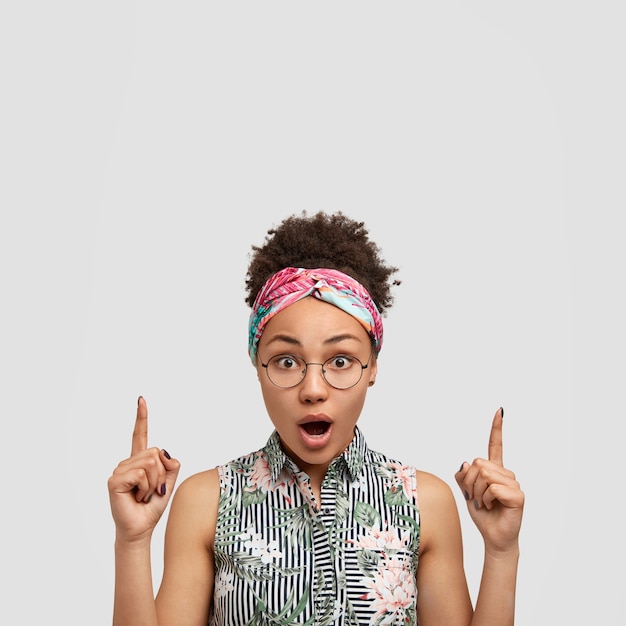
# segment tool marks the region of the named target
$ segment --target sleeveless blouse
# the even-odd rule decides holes
[[[221,493],[214,545],[215,581],[210,624],[214,626],[308,625],[313,626],[416,625],[416,579],[420,530],[415,470],[368,448],[358,427],[352,442],[329,466],[321,488],[321,503],[315,501],[308,476],[282,451],[278,434],[274,431],[264,448],[218,467]]]

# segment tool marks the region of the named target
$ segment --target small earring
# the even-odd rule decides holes
[[[370,380],[368,384],[369,387],[370,385],[370,387],[374,385],[375,383],[375,381],[374,380]]]

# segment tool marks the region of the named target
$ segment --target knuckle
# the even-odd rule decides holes
[[[145,459],[144,466],[147,470],[152,470],[158,467],[159,461],[154,456],[150,456]]]
[[[493,474],[491,470],[487,467],[483,466],[481,466],[478,473],[479,477],[486,482],[489,483],[493,482],[492,477],[493,479]]]

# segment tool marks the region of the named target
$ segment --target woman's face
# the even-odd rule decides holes
[[[352,440],[355,426],[360,415],[370,381],[374,381],[377,371],[376,358],[371,353],[371,341],[363,326],[352,316],[335,306],[312,297],[305,297],[277,314],[267,323],[258,345],[257,370],[267,411],[279,435],[285,452],[305,471],[311,476],[319,472],[324,472],[331,461],[340,455]],[[335,389],[324,380],[320,364],[337,355],[355,356],[364,364],[369,363],[357,384],[347,389]],[[283,354],[295,356],[310,364],[303,380],[296,387],[280,388],[271,382],[264,367],[272,357]]]

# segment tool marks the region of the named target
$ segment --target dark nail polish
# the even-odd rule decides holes
[[[169,460],[171,459],[171,457],[169,453],[164,449],[163,448],[163,453],[165,457]]]
[[[460,467],[457,473],[462,471],[464,467],[465,463],[466,462],[463,462]]]
[[[147,504],[151,501],[152,495],[152,494],[145,499],[145,503]]]
[[[140,395],[137,400],[137,403],[139,407],[140,400],[142,399],[142,396]]]
[[[166,492],[166,485],[167,484],[163,483],[160,488],[160,492],[161,496],[164,496]]]
[[[474,500],[474,505],[475,509],[479,510],[479,505],[477,500]]]
[[[466,500],[469,500],[469,495],[467,491],[465,489],[464,494],[464,496]]]
[[[504,417],[504,411],[503,407],[500,407],[501,417],[502,420]]]

